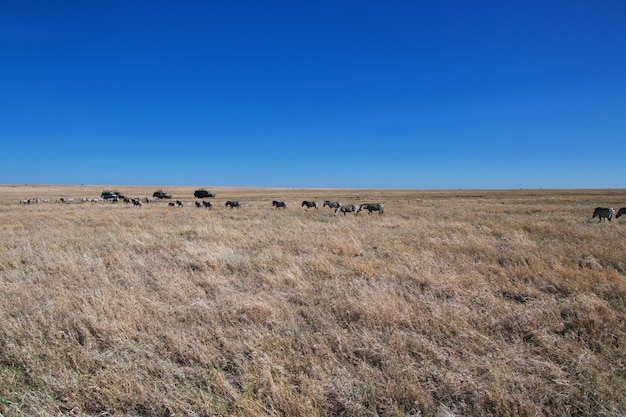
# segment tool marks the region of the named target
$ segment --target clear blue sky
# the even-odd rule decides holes
[[[445,188],[626,188],[626,4],[625,0],[423,1],[62,1],[1,0],[0,11],[0,183],[55,183],[289,187]]]

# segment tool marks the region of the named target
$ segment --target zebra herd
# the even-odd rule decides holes
[[[120,201],[126,202],[124,203],[140,206],[142,202],[147,203],[158,201],[160,199],[151,197],[136,198],[120,197],[108,199],[112,203],[117,203]],[[29,204],[49,203],[52,201],[47,198],[29,198],[18,201],[20,204],[31,205]],[[83,203],[97,203],[107,201],[107,199],[101,198],[87,198],[83,197],[78,200],[78,202]],[[56,203],[61,203],[70,204],[75,203],[75,198],[60,197],[55,200]]]
[[[613,217],[618,218],[623,215],[626,215],[626,207],[623,207],[618,210],[617,214],[615,213],[615,209],[611,208],[600,207],[596,207],[593,214],[592,218],[598,217],[600,223],[606,219],[610,222]]]
[[[347,213],[353,213],[356,215],[362,211],[367,210],[369,215],[376,210],[381,216],[384,212],[384,205],[381,203],[371,203],[356,205],[343,205],[338,202],[324,201],[323,207],[328,207],[334,210],[335,215],[342,213],[345,215]],[[305,200],[301,202],[301,207],[308,209],[312,208],[318,211],[319,207],[318,202]],[[272,208],[279,209],[287,209],[290,205],[284,201],[272,200]],[[225,201],[225,207],[232,209],[236,208],[239,209],[243,206],[240,201]],[[210,202],[203,201],[201,202],[195,202],[195,208],[203,208],[212,209],[214,205]],[[182,202],[177,200],[176,203],[169,203],[170,206],[178,206],[182,207]]]
[[[351,213],[357,214],[362,211],[367,210],[369,215],[376,210],[381,216],[384,212],[384,205],[380,203],[355,204],[345,205],[339,202],[326,200],[321,207],[328,207],[333,210],[335,215]],[[97,203],[103,201],[108,201],[113,204],[123,201],[125,203],[140,207],[145,203],[155,202],[161,199],[154,197],[133,198],[119,195],[111,198],[81,198],[77,201],[81,203]],[[318,210],[321,204],[315,201],[303,200],[300,207]],[[196,208],[204,208],[212,211],[214,206],[212,202],[203,200],[194,202]],[[20,204],[33,204],[43,202],[50,202],[49,199],[32,198],[28,199],[20,200]],[[290,205],[284,201],[272,200],[272,208],[281,209],[287,209]],[[225,208],[238,209],[242,208],[242,203],[239,201],[225,201]],[[184,207],[183,201],[179,200],[168,202],[168,207]],[[60,197],[56,202],[71,204],[76,201],[72,198]]]
[[[350,205],[344,205],[339,202],[333,202],[325,200],[322,207],[328,207],[334,210],[334,214],[337,215],[341,213],[345,214],[349,213],[353,213],[356,215],[363,210],[367,210],[369,215],[376,210],[381,216],[384,212],[384,205],[381,203],[369,203],[357,205],[352,204]],[[313,208],[317,210],[319,209],[319,204],[314,201],[306,201],[302,201],[301,207],[305,207],[307,209]],[[272,201],[272,207],[287,209],[288,205],[286,202],[278,201]]]
[[[20,204],[31,205],[29,204],[48,203],[50,202],[50,199],[33,198],[30,198],[26,199],[20,200]]]
[[[334,211],[334,215],[353,213],[355,216],[362,211],[366,211],[370,214],[377,211],[381,216],[384,212],[384,205],[380,203],[350,204],[345,205],[336,201],[325,200],[322,205],[323,208],[327,207]],[[626,214],[626,207],[623,207],[616,211],[614,208],[606,207],[596,207],[592,215],[592,219],[598,218],[598,222],[602,222],[606,220],[610,221],[614,218],[618,218]],[[121,200],[128,204],[141,207],[143,202],[148,203],[161,200],[154,197],[134,198],[122,197]],[[29,198],[18,201],[21,204],[28,205],[42,203],[49,203],[51,199],[35,198]],[[313,209],[318,210],[320,206],[316,201],[303,200],[300,206],[307,209]],[[202,202],[195,201],[195,207],[213,210],[213,202],[201,200]],[[287,209],[290,205],[285,201],[272,200],[272,208],[279,209]],[[236,208],[239,209],[243,206],[240,201],[225,201],[225,207],[232,209]],[[70,204],[75,202],[73,198],[61,197],[55,200],[56,202]],[[94,203],[107,200],[96,198],[81,198],[79,201],[83,203],[89,202]],[[174,202],[169,202],[167,206],[174,207],[184,207],[184,202],[177,200]],[[111,203],[117,203],[121,199],[113,198]]]
[[[324,201],[322,208],[323,207],[328,207],[334,210],[335,215],[342,213],[345,215],[347,213],[353,213],[356,215],[362,211],[367,210],[369,215],[376,210],[381,216],[384,212],[384,205],[381,203],[371,203],[356,205],[344,205],[338,202]],[[319,203],[305,200],[301,204],[302,208],[319,210]],[[290,205],[284,201],[272,200],[272,208],[279,209],[287,209]],[[232,209],[241,209],[243,204],[239,201],[229,201],[231,200],[225,202],[225,207]],[[205,208],[211,210],[213,207],[213,203],[203,200],[202,202],[195,202],[195,208]],[[183,207],[183,203],[177,199],[176,202],[170,202],[168,205],[172,207]]]

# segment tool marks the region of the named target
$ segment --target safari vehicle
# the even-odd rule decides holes
[[[205,189],[197,189],[199,190],[195,190],[194,195],[197,198],[211,198],[215,197],[215,194]]]
[[[172,197],[172,195],[164,192],[165,191],[159,190],[158,190],[153,193],[153,197],[161,199],[171,199]]]
[[[104,190],[101,194],[101,198],[106,200],[109,199],[122,199],[125,197],[118,191]]]

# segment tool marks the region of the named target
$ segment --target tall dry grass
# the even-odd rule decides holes
[[[52,186],[0,186],[0,413],[5,416],[98,415],[185,416],[234,415],[345,416],[584,416],[626,415],[626,321],[626,219],[601,224],[590,219],[595,206],[626,206],[626,190],[526,191],[440,191],[248,189],[218,188],[214,211],[192,208],[192,187],[166,189],[187,204],[181,210],[160,202],[137,208],[120,203],[18,205],[21,198],[97,197],[104,187]],[[385,215],[333,216],[329,209],[307,210],[299,206],[303,199],[385,203]],[[153,187],[114,187],[132,196],[152,195]],[[272,199],[289,201],[290,207],[283,211],[270,208]],[[243,209],[225,209],[224,200],[241,199]]]

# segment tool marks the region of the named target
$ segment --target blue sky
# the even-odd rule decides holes
[[[595,188],[626,187],[626,1],[580,1],[356,1],[57,1],[1,0],[0,9],[0,183],[34,183],[373,188]]]

